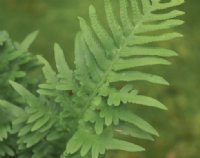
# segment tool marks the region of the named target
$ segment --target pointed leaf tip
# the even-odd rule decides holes
[[[19,85],[17,83],[11,80],[9,80],[9,84],[13,87],[16,85]]]
[[[92,13],[96,12],[96,10],[94,6],[92,5],[90,5],[89,8],[89,12],[93,12]]]
[[[61,51],[62,50],[59,44],[57,43],[55,43],[54,46],[54,52]]]
[[[39,32],[38,30],[36,31],[35,31],[28,35],[23,41],[20,46],[23,51],[27,51],[37,36]]]

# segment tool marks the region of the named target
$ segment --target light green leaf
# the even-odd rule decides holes
[[[107,145],[107,148],[111,150],[121,150],[130,152],[134,152],[145,151],[145,149],[138,145],[136,145],[132,143],[125,141],[116,139],[112,139]]]
[[[147,81],[153,83],[161,84],[165,85],[169,85],[169,84],[166,80],[159,76],[151,74],[135,71],[125,71],[123,72],[114,72],[110,73],[109,77],[108,77],[110,82],[128,81],[139,81],[137,80]]]
[[[122,50],[121,49],[120,56],[123,57],[138,56],[155,56],[166,57],[177,56],[177,53],[171,50],[157,47],[143,47],[136,46],[132,47],[127,47]]]
[[[174,33],[166,33],[161,35],[149,36],[134,36],[128,43],[129,46],[134,45],[141,45],[150,43],[155,42],[165,41],[180,37],[184,37],[183,36],[182,34],[173,32]]]
[[[9,81],[9,82],[14,89],[24,98],[22,99],[25,99],[27,103],[31,106],[35,106],[40,104],[40,103],[37,98],[38,97],[36,97],[30,92],[21,85],[13,81]]]
[[[50,117],[47,113],[46,115],[45,115],[41,118],[36,121],[31,129],[32,132],[37,130],[41,128],[43,126],[49,121]]]
[[[170,62],[164,59],[156,57],[144,57],[142,58],[137,58],[123,59],[119,59],[117,63],[118,64],[115,64],[113,69],[116,71],[127,69],[143,66],[154,65],[159,65],[157,64],[164,65],[170,65]]]
[[[39,32],[37,31],[34,32],[27,36],[21,44],[20,46],[20,50],[24,51],[28,51],[28,50],[30,46],[33,42],[37,36]]]

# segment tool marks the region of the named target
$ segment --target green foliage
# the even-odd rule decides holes
[[[5,90],[0,92],[0,98],[2,99],[13,100],[14,98],[15,93],[9,85],[8,81],[10,80],[14,80],[24,85],[28,86],[31,82],[25,78],[27,74],[34,70],[38,65],[39,64],[35,57],[27,50],[37,35],[38,33],[37,31],[33,33],[26,37],[24,41],[20,43],[15,42],[10,39],[8,33],[4,31],[3,31],[1,32],[0,33],[0,64],[1,62],[0,69],[1,78],[0,81],[0,89]]]
[[[29,87],[33,88],[34,86],[31,80],[27,78],[25,78],[28,73],[38,67],[38,63],[36,59],[28,50],[29,47],[35,38],[38,32],[35,32],[26,37],[24,41],[20,44],[12,41],[9,37],[8,33],[3,30],[0,34],[0,77],[1,75],[0,82],[0,99],[2,99],[0,102],[0,114],[1,118],[0,123],[0,156],[5,156],[5,154],[12,156],[14,155],[13,147],[13,140],[15,140],[15,136],[12,135],[12,128],[11,124],[14,119],[18,116],[17,112],[22,111],[18,107],[9,103],[3,100],[8,100],[13,103],[18,103],[22,104],[21,100],[9,85],[9,80],[14,80],[20,83]]]
[[[75,43],[75,60],[76,70],[71,70],[66,61],[62,50],[57,43],[54,48],[56,65],[57,71],[55,71],[47,61],[42,56],[38,56],[38,60],[44,65],[43,72],[46,82],[39,85],[38,94],[34,94],[28,90],[26,84],[10,81],[11,85],[26,102],[26,106],[19,107],[2,100],[0,103],[2,109],[9,113],[12,117],[12,128],[7,129],[17,136],[17,150],[15,154],[21,158],[30,157],[35,158],[52,157],[73,158],[77,158],[81,157],[86,158],[97,158],[108,150],[122,150],[132,152],[144,151],[144,148],[131,142],[124,140],[121,136],[127,135],[141,139],[152,140],[154,136],[158,136],[158,132],[146,121],[132,110],[128,105],[129,104],[135,107],[140,106],[152,107],[165,110],[167,109],[162,103],[148,96],[141,95],[132,85],[137,81],[145,81],[156,84],[168,85],[168,82],[160,76],[136,70],[139,67],[157,65],[169,65],[170,63],[164,57],[177,56],[174,51],[153,46],[151,44],[155,42],[170,40],[182,36],[181,34],[165,30],[181,25],[184,22],[175,18],[185,13],[176,10],[168,11],[171,8],[183,3],[183,0],[173,0],[165,3],[155,0],[150,1],[144,0],[139,1],[135,0],[119,0],[120,15],[120,19],[117,19],[113,9],[113,3],[109,0],[104,0],[106,17],[109,30],[104,27],[100,22],[94,6],[90,6],[89,11],[90,23],[86,22],[83,18],[79,17],[81,30],[77,35]],[[25,51],[32,40],[32,35],[26,41],[21,44],[21,49]],[[6,36],[1,36],[0,43],[4,42]],[[11,154],[5,149],[7,155]],[[116,83],[122,83],[121,87]],[[10,78],[6,80],[17,80]]]

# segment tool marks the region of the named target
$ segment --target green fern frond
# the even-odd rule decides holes
[[[15,90],[24,98],[27,105],[22,113],[18,117],[17,116],[13,122],[13,132],[17,134],[18,138],[17,144],[19,149],[22,151],[22,156],[27,150],[31,150],[28,152],[33,154],[30,155],[31,158],[38,157],[43,157],[49,155],[50,158],[52,153],[52,148],[54,148],[54,143],[58,141],[62,138],[62,140],[65,133],[66,133],[68,129],[64,127],[60,126],[60,118],[59,118],[61,111],[61,107],[58,106],[55,102],[41,96],[42,97],[37,97],[30,92],[18,83],[11,81],[10,83]],[[38,153],[38,152],[43,149],[46,152]],[[45,142],[48,141],[49,143]],[[41,148],[42,146],[42,149],[38,149]]]
[[[158,132],[147,122],[128,108],[126,104],[140,105],[158,108],[164,110],[168,109],[162,103],[150,97],[141,95],[130,84],[130,82],[137,81],[145,81],[157,84],[168,85],[168,82],[163,78],[159,76],[135,70],[138,67],[156,65],[168,65],[171,63],[163,57],[177,56],[174,51],[162,48],[149,46],[149,43],[159,42],[183,36],[180,33],[170,32],[159,34],[157,32],[175,27],[183,24],[183,21],[176,19],[176,17],[182,15],[182,11],[173,10],[162,13],[156,11],[163,10],[182,4],[184,1],[172,1],[165,3],[154,1],[119,0],[120,12],[120,21],[118,21],[112,8],[112,4],[110,0],[104,0],[106,17],[111,34],[101,24],[96,12],[95,8],[91,5],[89,9],[90,24],[79,16],[81,32],[77,34],[75,45],[75,62],[76,68],[74,71],[70,70],[64,58],[62,50],[56,44],[55,55],[57,68],[57,72],[53,70],[46,60],[41,57],[38,59],[45,64],[43,70],[47,83],[40,85],[39,93],[48,96],[52,95],[57,97],[62,96],[59,100],[63,106],[65,101],[69,104],[63,107],[64,109],[62,115],[64,118],[69,110],[67,108],[71,107],[75,108],[74,112],[77,116],[76,122],[77,126],[75,133],[69,141],[62,157],[70,158],[75,157],[88,157],[97,158],[101,154],[105,154],[105,150],[124,150],[132,152],[145,150],[139,146],[116,137],[115,133],[127,135],[143,139],[153,140],[153,136],[158,136]],[[124,81],[124,87],[118,89],[114,83]],[[63,76],[63,89],[58,88],[61,82],[60,76]],[[72,95],[67,95],[70,90]]]
[[[22,104],[21,100],[9,85],[9,80],[14,80],[26,86],[34,88],[32,80],[26,80],[24,77],[31,71],[38,67],[39,65],[35,57],[31,55],[28,49],[36,37],[38,33],[37,31],[27,36],[22,43],[17,43],[12,41],[9,36],[7,32],[3,31],[0,34],[0,77],[1,75],[0,82],[0,115],[3,119],[4,122],[0,121],[0,157],[9,156],[14,156],[17,150],[17,149],[13,140],[17,140],[16,139],[12,132],[12,121],[18,116],[17,114],[21,109],[16,106],[3,100],[8,100],[13,103],[18,103]]]
[[[0,64],[1,62],[0,69],[0,76],[1,74],[0,85],[1,85],[0,89],[5,89],[3,90],[7,93],[1,93],[1,99],[6,99],[10,100],[14,98],[14,94],[11,88],[9,88],[9,84],[8,81],[11,80],[15,80],[25,85],[30,84],[27,80],[23,79],[27,74],[28,73],[34,69],[39,66],[39,64],[36,59],[28,50],[29,47],[36,37],[38,33],[37,31],[27,36],[21,44],[12,41],[7,33],[8,32],[2,31],[4,32],[0,32],[0,37],[2,40],[0,48]]]
[[[177,56],[174,51],[162,48],[149,46],[149,43],[164,41],[183,36],[179,33],[173,32],[169,32],[158,34],[158,31],[169,29],[180,25],[184,22],[175,18],[185,13],[184,12],[175,10],[170,11],[166,10],[165,13],[156,12],[174,7],[183,3],[183,1],[172,1],[164,3],[158,1],[140,0],[142,1],[132,0],[119,0],[120,14],[120,21],[118,21],[114,13],[111,0],[104,0],[106,17],[111,32],[107,31],[101,23],[97,15],[95,8],[91,5],[89,9],[90,24],[83,19],[79,17],[81,32],[77,35],[75,47],[75,56],[76,62],[75,78],[79,83],[79,87],[73,93],[73,97],[72,102],[73,106],[81,107],[80,114],[79,126],[76,133],[69,142],[66,149],[65,154],[69,156],[80,151],[80,155],[83,157],[87,154],[81,154],[86,147],[88,155],[90,150],[93,158],[97,158],[99,154],[104,154],[106,150],[112,149],[115,150],[119,149],[129,151],[141,151],[141,147],[122,149],[119,142],[112,147],[106,146],[105,139],[103,145],[97,137],[95,143],[91,144],[80,140],[88,136],[79,131],[89,131],[98,137],[102,137],[105,131],[110,131],[108,135],[112,135],[111,140],[115,137],[114,132],[118,131],[120,133],[137,137],[149,139],[153,139],[151,135],[159,136],[157,131],[148,123],[139,116],[135,114],[127,108],[127,104],[134,104],[148,106],[166,110],[166,107],[158,101],[150,97],[141,95],[127,83],[135,81],[145,81],[157,84],[169,85],[166,80],[159,76],[135,70],[138,67],[156,65],[168,65],[171,63],[163,57]],[[112,84],[123,81],[125,85],[122,89],[118,89]],[[94,124],[93,128],[88,127]],[[96,142],[99,146],[95,147]],[[138,129],[141,133],[138,135]]]
[[[61,156],[61,158],[97,158],[101,155],[105,154],[107,150],[122,150],[132,152],[145,151],[143,147],[123,139],[119,135],[129,136],[147,140],[154,140],[154,137],[159,135],[155,128],[128,106],[143,106],[156,108],[166,110],[167,108],[161,103],[155,99],[141,94],[134,87],[135,81],[144,81],[156,84],[168,85],[169,84],[163,77],[137,70],[138,67],[161,65],[168,65],[171,63],[164,58],[178,55],[174,51],[158,47],[152,47],[151,43],[174,39],[183,35],[172,31],[171,29],[184,23],[176,17],[185,14],[181,11],[176,10],[168,11],[173,7],[183,4],[184,0],[173,0],[164,3],[157,0],[119,0],[119,20],[114,12],[111,0],[104,0],[106,18],[109,30],[101,24],[95,8],[92,4],[89,8],[89,13],[90,23],[79,16],[81,31],[77,34],[75,42],[75,70],[71,70],[65,59],[63,51],[57,43],[54,47],[56,67],[56,72],[51,66],[42,56],[38,56],[39,62],[43,64],[43,71],[45,82],[39,85],[38,94],[34,94],[16,82],[10,81],[12,86],[24,100],[26,104],[19,110],[20,116],[14,113],[13,127],[12,131],[19,137],[17,143],[19,150],[19,157],[43,158],[44,157],[52,158]],[[22,45],[22,50],[26,50],[29,43],[25,41]],[[0,42],[5,41],[6,37],[1,37]],[[124,85],[119,88],[116,83],[120,83]],[[3,100],[0,104],[5,108]],[[31,42],[33,38],[28,38]]]

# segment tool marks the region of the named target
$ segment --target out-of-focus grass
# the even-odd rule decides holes
[[[21,40],[29,33],[35,30],[39,30],[40,34],[37,40],[33,45],[32,49],[37,53],[41,53],[45,55],[45,57],[52,61],[53,53],[53,43],[58,42],[64,49],[69,58],[67,60],[72,64],[73,59],[74,39],[76,34],[79,29],[78,19],[78,15],[86,16],[90,2],[89,0],[84,0],[84,4],[82,0],[65,1],[67,0],[27,0],[0,0],[0,30],[5,29],[11,34],[13,38],[17,40]]]
[[[179,54],[179,57],[171,59],[173,64],[169,67],[159,66],[151,71],[164,75],[171,83],[171,87],[154,86],[144,83],[137,86],[142,90],[142,93],[158,98],[161,101],[166,104],[169,110],[166,112],[148,109],[137,109],[146,118],[150,120],[158,130],[160,134],[160,138],[156,138],[156,142],[150,142],[134,140],[148,149],[146,152],[140,153],[110,152],[108,157],[115,158],[198,158],[200,154],[200,80],[200,22],[199,18],[200,12],[200,1],[196,0],[187,0],[185,4],[181,8],[187,13],[182,17],[186,22],[184,26],[177,28],[177,31],[183,33],[185,37],[182,39],[178,39],[170,42],[160,43],[165,47],[176,50]],[[12,37],[17,40],[22,40],[27,33],[40,29],[40,35],[31,49],[36,53],[41,53],[53,63],[53,43],[58,42],[65,50],[67,58],[71,65],[73,65],[74,38],[79,28],[77,17],[79,15],[87,18],[88,6],[91,3],[96,3],[97,7],[102,10],[101,0],[75,0],[71,1],[61,0],[5,0],[0,0],[0,30],[4,29],[9,31]]]

